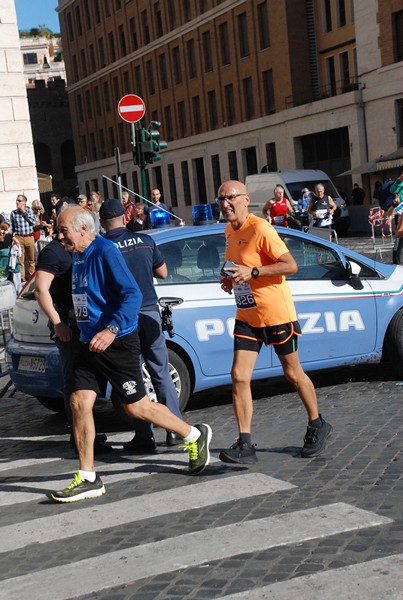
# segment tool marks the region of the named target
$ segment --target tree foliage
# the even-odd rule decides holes
[[[60,33],[54,33],[48,28],[44,25],[38,25],[38,26],[29,30],[20,30],[18,35],[22,38],[33,37],[46,37],[44,38],[60,37]]]

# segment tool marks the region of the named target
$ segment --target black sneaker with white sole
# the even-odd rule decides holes
[[[77,472],[71,484],[64,489],[59,491],[55,491],[51,493],[51,498],[57,502],[66,503],[78,501],[83,499],[94,498],[101,496],[105,493],[105,488],[98,474],[94,482],[90,482],[81,476],[80,472]]]
[[[242,442],[238,439],[230,448],[226,450],[222,450],[219,457],[221,461],[226,463],[249,464],[253,464],[257,463],[256,448],[256,444],[249,444]]]
[[[200,474],[209,463],[210,459],[209,445],[212,437],[212,431],[209,425],[205,424],[198,424],[194,426],[199,430],[201,434],[198,439],[191,442],[183,442],[182,448],[189,453],[189,470],[192,475]]]
[[[333,429],[331,425],[328,423],[319,415],[323,425],[319,427],[308,426],[304,440],[304,445],[301,451],[301,457],[308,458],[319,456],[325,449],[327,440],[331,435]]]

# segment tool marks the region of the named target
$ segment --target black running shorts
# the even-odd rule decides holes
[[[297,340],[301,333],[301,329],[298,321],[288,323],[280,325],[263,327],[252,327],[247,323],[236,319],[234,330],[234,350],[244,350],[253,351],[259,353],[263,343],[267,346],[273,345],[277,355],[286,355],[296,352],[298,348]]]
[[[90,352],[89,344],[80,342],[80,349],[75,358],[73,391],[86,390],[93,390],[99,395],[103,393],[104,387],[103,382],[106,378],[111,384],[114,392],[123,404],[131,404],[143,398],[146,394],[140,362],[140,344],[137,330],[129,334],[115,339],[109,347],[103,352]]]

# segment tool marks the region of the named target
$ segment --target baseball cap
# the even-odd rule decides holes
[[[99,214],[100,215],[100,219],[105,220],[111,219],[125,215],[125,210],[121,202],[117,199],[110,199],[104,201],[101,206]]]
[[[86,195],[82,194],[81,194],[76,198],[79,200],[87,200],[87,199]]]
[[[309,189],[305,187],[305,189],[304,187],[301,191],[301,193],[305,193],[309,192]]]

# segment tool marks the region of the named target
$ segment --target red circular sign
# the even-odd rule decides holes
[[[145,113],[145,105],[143,100],[139,96],[132,94],[128,94],[121,98],[118,104],[118,112],[120,117],[125,121],[131,123],[135,123],[141,120]]]

